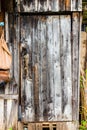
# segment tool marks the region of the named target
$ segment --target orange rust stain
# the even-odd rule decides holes
[[[70,6],[70,0],[66,0],[65,2],[66,10],[69,10]]]

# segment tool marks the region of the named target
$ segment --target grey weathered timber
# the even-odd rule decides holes
[[[18,114],[18,100],[17,102],[18,98],[17,100],[15,99],[16,100],[10,99],[5,99],[7,98],[3,99],[0,99],[0,130],[5,130],[6,128],[6,130],[11,128],[17,130],[17,126]]]
[[[13,102],[16,97],[18,86],[19,86],[19,99],[21,107],[22,112],[21,114],[23,122],[38,122],[45,121],[49,122],[58,121],[67,121],[78,120],[78,111],[79,103],[78,99],[79,93],[79,86],[78,82],[79,76],[78,70],[79,72],[79,47],[80,25],[81,21],[80,20],[80,13],[74,13],[71,15],[42,15],[44,16],[38,15],[27,15],[29,14],[17,16],[9,13],[7,17],[6,15],[7,22],[9,26],[6,25],[7,30],[6,37],[11,52],[13,57],[11,73],[12,78],[12,82],[6,86],[4,94],[7,94],[6,98],[2,94],[0,103],[3,103],[2,99],[6,100],[8,98],[12,98]],[[58,124],[58,129],[71,128],[70,123],[68,127],[63,124]],[[13,94],[13,96],[9,96],[9,94]],[[73,129],[77,128],[73,125]],[[11,35],[12,32],[15,35]],[[42,128],[41,124],[39,127]],[[51,129],[51,123],[50,126]]]
[[[33,26],[32,21],[33,23],[33,19],[31,19],[30,24],[30,26],[28,25],[28,18],[24,16],[24,19],[21,18],[21,53],[20,51],[21,55],[21,80],[22,78],[21,83],[21,97],[22,113],[23,111],[22,116],[23,120],[27,120],[26,121],[30,120],[30,121],[34,120],[34,106],[35,108],[34,103],[34,86],[33,88],[34,82],[33,83],[34,78],[34,74],[33,72],[35,68],[34,68],[32,64],[35,64],[33,63],[34,61],[33,57],[34,53],[34,52],[31,51],[33,50],[32,47],[34,46],[31,46],[31,42],[33,45],[33,38],[32,38],[34,34],[34,30],[32,29],[35,29],[31,26]],[[24,26],[23,27],[24,21],[26,21],[27,23],[27,33],[25,32],[26,30],[26,26]],[[28,41],[28,45],[27,43]],[[30,28],[31,27],[33,28]]]
[[[4,118],[4,100],[2,98],[0,101],[0,130],[4,130],[5,129]]]
[[[82,11],[82,0],[72,0],[71,3],[71,11]]]
[[[27,1],[23,0],[18,0],[18,12],[20,9],[20,12],[52,12],[67,11],[82,11],[82,0],[25,0]]]
[[[61,81],[62,97],[62,111],[64,118],[69,120],[70,119],[72,118],[72,107],[71,109],[72,105],[72,86],[71,67],[72,69],[71,62],[71,32],[70,34],[71,30],[71,25],[70,27],[71,21],[70,16],[61,16],[60,19],[60,28],[61,26],[60,35],[61,39],[59,40],[61,41],[60,44],[60,59],[61,75]]]
[[[72,91],[73,89],[72,94],[72,103],[73,109],[72,107],[73,116],[73,120],[78,120],[78,118],[79,112],[78,114],[79,108],[79,54],[80,40],[79,42],[80,38],[80,33],[79,31],[80,27],[80,23],[81,19],[80,18],[80,14],[78,13],[73,13],[72,26]]]
[[[21,94],[22,102],[22,109],[23,119],[25,122],[28,121],[60,121],[64,120],[71,121],[72,119],[72,79],[71,75],[72,71],[71,60],[71,19],[70,15],[52,16],[37,16],[33,15],[35,16],[21,16],[21,48],[22,48],[21,52],[22,56],[21,55],[22,63],[21,61],[22,67],[21,74],[22,72],[21,88],[22,96]]]
[[[10,73],[11,77],[10,75],[11,80],[7,85],[5,88],[5,94],[18,94],[19,78],[19,44],[20,46],[19,41],[19,36],[18,38],[19,34],[19,28],[18,21],[18,17],[14,16],[16,15],[9,14],[9,16],[6,12],[5,16],[6,26],[5,24],[6,30],[6,38],[7,44],[12,55],[12,65],[10,71]]]

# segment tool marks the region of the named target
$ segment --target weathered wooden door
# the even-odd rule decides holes
[[[25,16],[21,16],[21,65],[21,92],[22,114],[22,120],[27,121],[71,121],[72,119],[72,82],[71,53],[71,17],[70,15],[52,16],[49,15],[45,16],[36,15],[32,16],[26,15]]]

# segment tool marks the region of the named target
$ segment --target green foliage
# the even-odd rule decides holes
[[[87,79],[87,69],[85,70],[86,76]]]
[[[11,130],[12,130],[12,126],[11,128],[8,129]]]
[[[80,76],[80,88],[84,88],[83,81],[83,76]]]
[[[81,123],[79,129],[80,130],[87,130],[87,115],[86,117],[87,113],[87,108],[83,107],[85,106],[80,106],[80,114],[86,113],[85,114],[86,119],[82,120],[81,119]],[[85,84],[84,83],[87,79],[87,68],[85,71],[85,77],[81,76],[80,77],[80,88],[83,88],[80,90],[84,90]]]
[[[87,4],[87,0],[86,1],[84,0],[83,0],[82,4],[83,16],[83,24],[87,24]]]
[[[80,76],[80,88],[84,88],[85,87],[84,84],[84,77],[82,76]],[[87,78],[87,68],[85,71],[85,81]],[[87,28],[86,27],[86,29],[87,29]]]
[[[81,124],[79,128],[79,130],[87,130],[87,120],[83,120],[82,119]]]

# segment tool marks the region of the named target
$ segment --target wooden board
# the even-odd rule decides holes
[[[6,41],[12,56],[12,62],[10,72],[10,76],[11,80],[10,81],[5,88],[5,94],[18,94],[19,78],[19,70],[20,72],[19,65],[19,60],[20,62],[19,57],[19,45],[20,47],[19,40],[19,28],[18,21],[18,17],[17,17],[12,14],[5,13],[5,20],[6,24],[5,27]]]
[[[18,122],[19,125],[18,130],[22,130],[24,128],[30,130],[40,130],[47,129],[52,130],[56,129],[57,130],[66,130],[64,129],[69,130],[78,130],[79,129],[78,124],[78,122],[60,122],[54,123],[56,122],[48,123],[50,122],[46,123],[48,122],[44,123],[46,122],[42,123],[29,123],[28,125],[24,126],[23,123]]]
[[[17,102],[18,98],[17,100],[8,99],[10,100],[6,99],[1,99],[0,97],[0,130],[3,130],[7,129],[5,130],[12,128],[13,130],[17,130],[17,126],[18,114],[18,100]],[[11,99],[11,96],[10,97]]]
[[[72,101],[73,105],[72,103],[73,107],[72,109],[73,113],[73,120],[77,120],[79,116],[79,112],[78,114],[79,108],[79,81],[80,83],[79,78],[80,76],[79,71],[80,73],[79,66],[79,57],[80,53],[79,55],[80,40],[80,35],[79,31],[80,27],[80,16],[79,18],[80,14],[78,13],[73,13],[73,16],[72,23],[73,21],[72,26],[72,91],[73,89],[72,94],[73,98],[72,96]]]
[[[21,80],[22,90],[21,88],[22,96],[21,94],[22,102],[22,109],[23,119],[25,122],[28,121],[64,121],[68,120],[71,121],[72,119],[72,81],[71,74],[72,70],[71,65],[71,19],[70,15],[52,16],[47,16],[49,15],[45,16],[21,16],[21,53],[21,66],[22,64],[21,73],[22,75]]]
[[[44,16],[38,15],[34,15],[32,16],[27,14],[20,17],[12,14],[6,15],[6,19],[8,24],[6,26],[7,29],[6,38],[9,43],[9,47],[13,58],[11,72],[12,82],[5,87],[5,94],[13,94],[13,99],[15,94],[17,94],[19,89],[19,99],[22,110],[22,122],[49,121],[67,121],[78,120],[78,114],[79,110],[78,109],[79,103],[78,99],[79,93],[79,86],[78,82],[79,76],[78,70],[79,72],[79,46],[80,40],[79,42],[80,22],[80,17],[79,13],[75,13],[72,15],[42,15]],[[72,39],[73,36],[73,41]]]
[[[23,0],[18,0],[18,5],[20,1],[20,12],[51,12],[66,11],[82,11],[82,0],[78,0],[80,1],[76,0],[62,0],[64,1],[60,0],[29,0],[31,1],[25,0],[27,1]],[[19,9],[19,4],[18,7]]]

